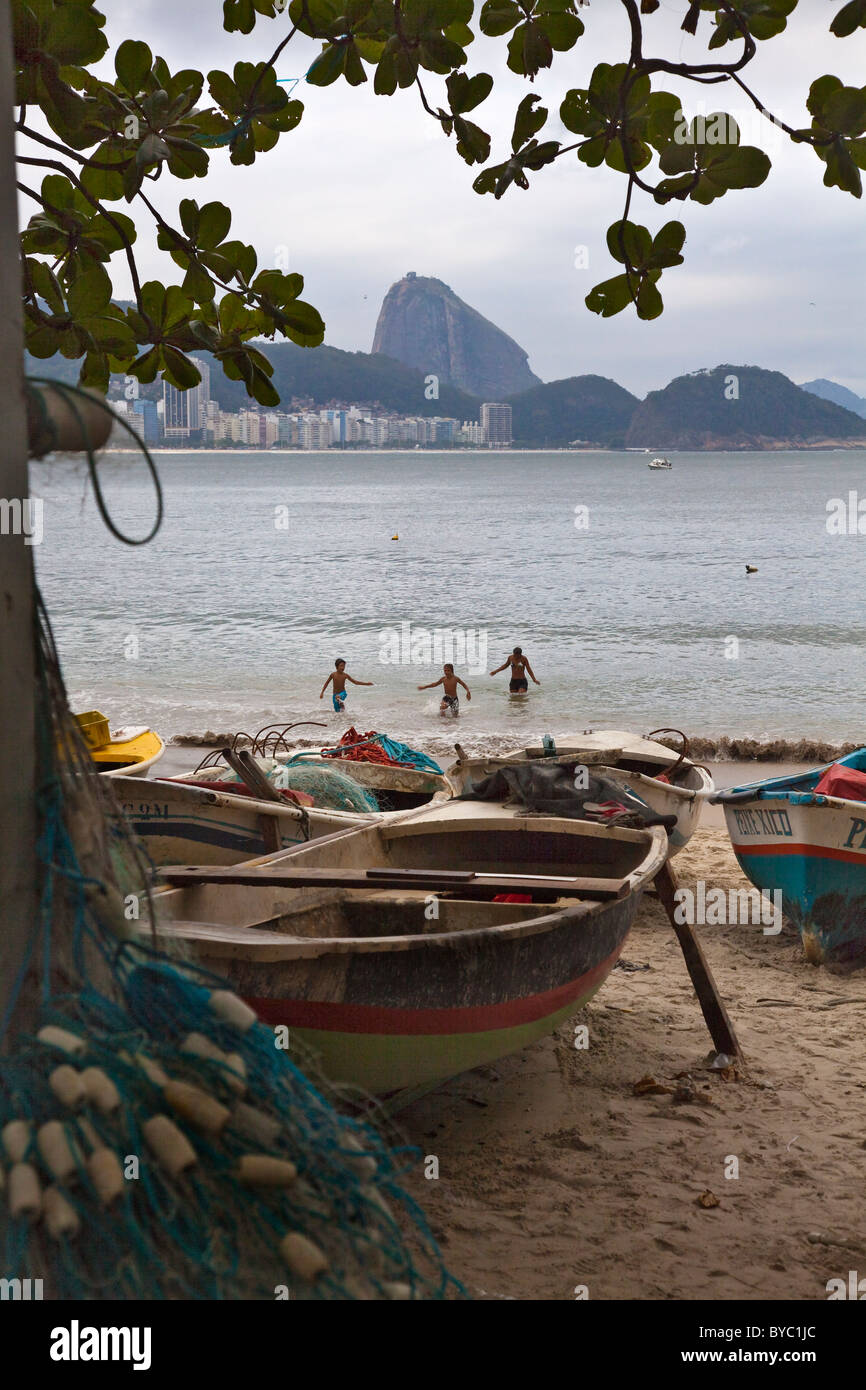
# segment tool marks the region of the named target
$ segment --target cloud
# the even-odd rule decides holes
[[[380,300],[390,284],[410,269],[439,277],[526,347],[534,370],[546,380],[590,371],[613,377],[639,394],[704,360],[759,361],[798,378],[818,374],[866,386],[861,340],[866,302],[862,208],[853,198],[821,187],[823,168],[811,150],[774,141],[772,178],[759,192],[732,193],[713,206],[663,209],[636,193],[631,216],[653,229],[679,215],[687,225],[686,265],[663,276],[665,315],[651,324],[639,323],[631,312],[605,322],[587,311],[582,301],[591,285],[615,272],[605,248],[606,229],[621,213],[625,180],[608,170],[589,170],[573,155],[535,176],[530,192],[513,189],[499,202],[472,192],[473,171],[455,155],[454,142],[430,135],[432,123],[410,90],[387,100],[340,82],[326,89],[298,88],[306,107],[303,123],[249,170],[231,167],[226,151],[215,152],[207,185],[159,183],[160,206],[174,217],[179,197],[221,198],[234,209],[233,234],[253,242],[263,262],[273,259],[275,245],[289,245],[291,268],[306,275],[306,294],[325,315],[330,344],[369,351]],[[264,58],[287,31],[288,17],[260,22],[251,37],[224,33],[217,0],[112,0],[106,27],[113,47],[126,37],[144,38],[174,67],[192,63],[204,70]],[[787,34],[760,47],[748,79],[773,111],[796,126],[808,122],[805,100],[811,80],[827,70],[860,86],[857,39],[842,43],[828,35],[829,11],[802,7],[790,17]],[[532,85],[550,108],[552,133],[559,134],[558,106],[568,87],[586,85],[595,63],[623,58],[628,38],[624,10],[584,9],[585,36]],[[529,88],[505,68],[503,42],[480,39],[470,49],[469,71],[489,70],[498,85],[478,116],[493,135],[494,158],[507,154],[515,105]],[[664,76],[654,83],[683,95],[686,111],[729,109],[744,126],[744,140],[758,137],[760,121],[741,92],[723,87],[696,88]],[[678,10],[647,17],[647,50],[678,59],[704,49],[680,31]],[[319,46],[296,38],[279,60],[279,76],[292,77],[306,71]],[[165,260],[147,233],[140,245],[145,276],[166,273]],[[575,245],[588,246],[590,269],[575,269]],[[428,76],[434,102],[442,80]]]

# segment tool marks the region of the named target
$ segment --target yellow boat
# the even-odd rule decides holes
[[[122,728],[110,731],[108,720],[98,711],[89,711],[75,717],[87,743],[93,760],[102,775],[146,776],[147,772],[161,757],[165,750],[164,742],[158,734],[145,726]]]

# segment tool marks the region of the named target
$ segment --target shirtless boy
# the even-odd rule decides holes
[[[449,663],[443,666],[444,675],[434,682],[418,686],[419,690],[434,688],[440,685],[444,686],[444,691],[439,711],[441,717],[445,717],[450,713],[455,719],[459,714],[459,700],[457,687],[461,685],[466,692],[467,700],[471,701],[471,692],[463,680],[455,676],[453,665]]]
[[[522,647],[516,646],[512,653],[500,667],[490,672],[491,676],[495,675],[507,668],[511,667],[511,676],[509,688],[511,693],[524,693],[528,691],[527,672],[535,684],[541,684],[535,676],[528,659],[522,652]]]
[[[347,681],[360,686],[372,686],[374,682],[367,682],[356,680],[345,671],[346,663],[344,659],[336,659],[334,671],[330,674],[322,688],[319,699],[323,699],[327,686],[333,683],[333,708],[338,713],[343,711],[348,692],[345,687]]]

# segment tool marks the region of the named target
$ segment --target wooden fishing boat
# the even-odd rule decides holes
[[[129,776],[144,777],[162,756],[165,750],[164,742],[156,732],[145,726],[120,728],[111,732],[108,720],[97,711],[90,711],[75,717],[88,745],[92,759],[101,773],[110,776]]]
[[[159,934],[186,942],[200,962],[226,977],[269,1024],[284,1026],[318,1053],[326,1074],[381,1095],[407,1094],[519,1049],[554,1029],[591,998],[614,966],[631,925],[643,890],[665,862],[667,843],[663,830],[629,830],[508,811],[500,805],[450,801],[431,809],[378,819],[375,825],[319,841],[239,869],[162,869],[159,880],[171,886],[156,893]]]
[[[377,818],[377,813],[332,810],[245,795],[243,787],[231,792],[196,786],[179,779],[142,781],[115,775],[112,787],[130,824],[143,843],[154,864],[231,865],[365,824]]]
[[[835,767],[866,773],[866,749],[860,749],[838,761],[799,775],[768,779],[717,792],[712,800],[722,805],[732,846],[742,870],[757,889],[769,893],[781,891],[783,913],[798,927],[807,958],[815,963],[866,961],[866,801],[825,794],[815,789]]]
[[[669,832],[670,854],[675,855],[686,845],[697,828],[704,803],[714,793],[714,782],[709,772],[687,756],[687,739],[679,753],[660,743],[623,730],[606,730],[553,738],[547,734],[542,743],[505,753],[500,757],[473,759],[463,754],[458,762],[448,770],[448,776],[458,795],[468,784],[509,763],[548,758],[586,763],[593,771],[622,783],[656,815],[676,815],[676,822]],[[656,730],[657,733],[680,733],[673,730]]]

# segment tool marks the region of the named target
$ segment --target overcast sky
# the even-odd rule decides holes
[[[640,323],[631,310],[607,322],[588,312],[582,300],[594,283],[616,272],[604,245],[605,230],[621,213],[625,180],[611,171],[586,169],[572,154],[536,176],[529,192],[512,189],[499,202],[472,192],[473,173],[420,109],[416,92],[376,98],[371,87],[298,88],[306,107],[302,124],[250,169],[234,169],[225,151],[213,151],[208,181],[160,184],[160,206],[174,216],[179,197],[220,198],[234,210],[233,234],[255,245],[261,262],[272,264],[278,246],[289,246],[290,267],[306,276],[306,294],[326,319],[328,344],[369,352],[382,296],[407,270],[438,277],[526,348],[532,369],[545,381],[592,371],[615,379],[641,395],[683,372],[727,362],[776,368],[798,381],[826,375],[866,395],[866,291],[864,203],[822,184],[823,167],[811,149],[794,147],[752,112],[734,88],[703,88],[656,78],[653,83],[686,95],[686,111],[728,109],[742,122],[744,143],[763,141],[775,165],[763,189],[730,194],[707,209],[690,203],[663,210],[638,193],[631,215],[654,230],[670,217],[682,217],[687,227],[686,264],[662,277],[665,314],[653,323]],[[112,49],[126,37],[144,38],[172,67],[231,68],[238,59],[256,61],[272,52],[290,21],[260,19],[251,37],[225,34],[218,0],[109,0],[107,30]],[[866,75],[866,31],[840,42],[827,29],[842,0],[801,0],[785,34],[764,45],[746,77],[772,110],[792,124],[808,124],[805,101],[811,80],[827,71],[858,87]],[[595,0],[583,13],[587,32],[570,54],[556,55],[553,69],[531,85],[507,72],[503,39],[472,44],[468,72],[489,71],[497,81],[494,94],[473,116],[494,135],[494,158],[506,156],[515,106],[526,90],[538,91],[552,111],[544,136],[564,134],[556,114],[568,87],[586,85],[595,63],[626,57],[624,10],[613,0]],[[686,0],[663,0],[661,10],[646,20],[647,51],[677,58],[704,54],[704,45],[678,31]],[[283,54],[278,76],[302,76],[319,47],[295,38]],[[145,237],[140,253],[145,278],[165,274],[167,262]],[[575,269],[575,247],[589,248],[589,269]],[[428,95],[436,97],[441,79],[427,75]]]

